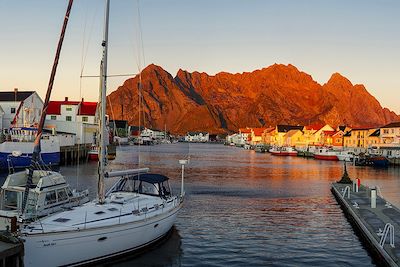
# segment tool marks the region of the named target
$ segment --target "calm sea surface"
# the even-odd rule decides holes
[[[186,192],[185,204],[179,215],[174,229],[170,238],[152,250],[135,258],[127,258],[120,262],[105,264],[109,266],[372,266],[376,265],[352,229],[330,191],[330,184],[342,177],[343,165],[338,162],[329,162],[293,157],[279,157],[221,145],[179,143],[144,147],[140,147],[140,157],[136,146],[118,147],[116,159],[109,164],[112,169],[137,167],[140,161],[141,166],[149,166],[152,172],[160,172],[168,175],[175,192],[179,193],[180,181],[180,167],[177,161],[190,155],[190,163],[187,167],[185,184]],[[379,185],[385,198],[400,208],[400,168],[392,168],[380,170],[369,167],[357,167],[349,166],[348,170],[351,178],[360,178],[363,184]],[[81,189],[89,188],[93,198],[97,187],[97,162],[75,166],[61,167],[61,172],[65,175],[72,186]],[[111,185],[113,181],[109,180],[106,185]]]

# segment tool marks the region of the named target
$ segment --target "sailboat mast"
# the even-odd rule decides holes
[[[60,36],[53,65],[49,81],[45,99],[41,116],[37,132],[34,143],[34,148],[28,174],[27,181],[25,188],[25,192],[21,210],[23,214],[25,209],[26,203],[28,198],[29,190],[32,186],[32,182],[33,172],[37,162],[40,160],[40,151],[41,153],[40,141],[42,134],[48,107],[49,102],[58,64],[62,46],[70,14],[71,8],[72,8],[73,0],[69,0]]]
[[[106,0],[105,14],[105,18],[104,35],[102,44],[103,48],[102,67],[102,72],[100,100],[100,136],[99,159],[99,164],[98,195],[98,199],[100,204],[104,203],[105,194],[104,183],[105,169],[106,165],[107,147],[107,141],[106,143],[108,137],[106,129],[106,100],[107,78],[107,67],[108,45],[108,39],[109,17],[109,13],[110,1]]]

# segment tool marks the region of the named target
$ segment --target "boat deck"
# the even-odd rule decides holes
[[[361,185],[358,192],[353,192],[351,184],[345,184],[333,183],[331,189],[338,202],[350,220],[359,232],[375,257],[379,263],[389,266],[399,266],[400,262],[400,210],[388,202],[383,198],[379,196],[376,197],[376,208],[371,208],[371,189]],[[394,248],[390,244],[390,234],[388,234],[385,243],[381,246],[382,231],[384,231],[386,223],[389,223],[394,226]],[[346,186],[350,186],[350,197],[344,193]]]
[[[82,206],[73,208],[44,218],[26,226],[23,233],[30,234],[48,232],[67,231],[93,228],[135,221],[139,221],[152,216],[156,216],[163,213],[167,209],[172,209],[178,200],[175,196],[166,200],[159,197],[149,196],[148,195],[119,192],[115,196],[115,198],[109,199],[105,203],[101,205],[94,201],[87,203]]]

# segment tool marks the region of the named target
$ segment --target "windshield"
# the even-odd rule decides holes
[[[22,192],[13,191],[5,190],[4,193],[4,209],[7,210],[13,210],[17,209],[21,207],[22,197]]]

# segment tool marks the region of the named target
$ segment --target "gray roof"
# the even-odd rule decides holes
[[[379,137],[380,135],[380,129],[375,130],[372,134],[368,135],[371,137]]]
[[[10,91],[6,92],[0,92],[0,101],[8,101],[6,102],[13,101],[17,101],[19,102],[24,100],[36,92],[34,91],[16,91],[18,92],[13,91]]]
[[[400,127],[400,122],[393,122],[391,123],[390,123],[380,128],[391,128]]]
[[[295,126],[291,125],[277,125],[277,128],[278,132],[287,132],[291,130],[303,130],[304,126],[298,126],[300,125]]]
[[[201,134],[203,135],[207,135],[209,133],[207,132],[188,132],[188,135],[193,136]]]

